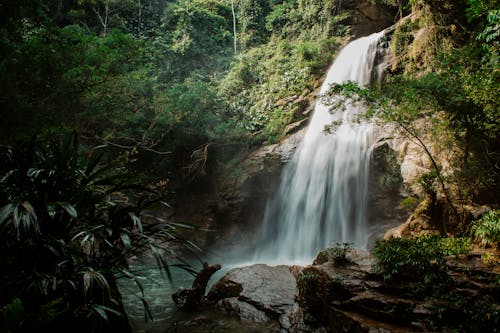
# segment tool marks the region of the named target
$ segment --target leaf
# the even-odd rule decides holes
[[[171,281],[172,283],[172,275],[168,264],[162,251],[160,251],[159,247],[154,244],[150,244],[150,248],[153,254],[153,256],[159,267],[161,269],[165,272],[170,283]]]
[[[91,291],[93,285],[95,281],[99,287],[109,296],[111,295],[111,288],[107,280],[104,275],[100,272],[96,271],[89,267],[87,271],[83,273],[84,287],[84,291],[86,295]]]
[[[138,228],[139,232],[143,233],[143,228],[141,219],[137,215],[132,212],[130,212],[129,215],[133,222],[134,226]]]
[[[100,317],[106,321],[110,320],[109,319],[106,312],[102,307],[103,306],[97,305],[92,305],[91,308],[94,312],[98,314]]]
[[[120,233],[120,237],[125,248],[128,249],[131,245],[131,241],[130,236],[126,233]]]
[[[71,217],[76,218],[78,217],[78,214],[75,208],[70,204],[66,202],[56,202],[55,204],[63,208]]]
[[[85,295],[87,295],[89,290],[91,289],[93,283],[92,272],[93,271],[88,271],[83,274],[84,290]]]
[[[35,233],[39,233],[39,227],[37,221],[37,217],[34,209],[32,205],[26,201],[17,204],[13,211],[13,217],[14,227],[17,232],[18,240],[21,236],[21,229],[27,232],[34,228]]]
[[[4,223],[13,213],[13,205],[14,204],[10,203],[1,208],[0,213],[0,225]]]

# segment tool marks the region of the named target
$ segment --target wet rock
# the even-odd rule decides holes
[[[268,324],[281,333],[362,333],[376,333],[431,332],[440,327],[431,326],[438,321],[437,314],[421,294],[415,292],[422,287],[418,282],[403,279],[387,282],[380,280],[374,270],[374,258],[366,251],[350,249],[341,265],[335,262],[330,257],[322,255],[327,260],[319,260],[320,264],[311,265],[303,268],[296,266],[280,266],[272,267],[260,264],[234,269],[229,272],[214,285],[208,296],[219,311],[233,316],[243,321]],[[500,265],[492,268],[481,261],[480,254],[447,259],[447,274],[461,297],[477,299],[485,295],[498,295],[498,287],[491,284],[500,274]]]
[[[304,321],[322,325],[327,328],[329,332],[409,332],[418,330],[424,317],[430,317],[421,303],[405,297],[405,289],[391,293],[384,290],[381,282],[375,279],[374,268],[374,259],[368,252],[359,250],[350,250],[342,264],[337,264],[333,261],[324,261],[325,256],[317,256],[323,260],[315,261],[323,263],[305,267],[297,279],[299,290],[298,302],[304,313]]]
[[[303,323],[301,310],[296,301],[297,285],[295,276],[301,274],[301,266],[269,266],[262,264],[257,264],[251,266],[234,269],[230,271],[215,284],[208,295],[208,299],[216,305],[218,310],[235,316],[241,320],[257,322],[275,322],[280,328],[279,332],[317,332],[310,329]]]
[[[238,317],[241,321],[261,322],[265,322],[269,320],[268,316],[264,312],[257,309],[250,304],[240,300],[234,296],[229,298],[224,298],[217,302],[217,308],[223,312]]]
[[[285,131],[284,129],[285,135],[289,135],[296,132],[297,131],[302,128],[307,124],[308,119],[302,119],[302,120],[292,123],[286,126]]]
[[[214,285],[208,295],[208,300],[217,302],[225,298],[236,298],[251,305],[257,309],[277,318],[282,315],[290,311],[294,303],[294,296],[296,292],[296,280],[288,266],[279,266],[273,267],[261,264],[234,269],[230,271]]]

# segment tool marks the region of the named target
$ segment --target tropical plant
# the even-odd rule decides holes
[[[472,229],[473,236],[483,245],[490,246],[500,245],[500,210],[489,210],[479,219],[473,224]]]
[[[444,262],[444,256],[439,244],[440,236],[424,236],[416,238],[398,238],[392,237],[386,240],[377,241],[372,251],[373,256],[377,259],[376,266],[377,270],[384,280],[391,280],[398,277],[404,277],[412,279],[423,280],[429,282],[436,272],[440,269]]]
[[[153,201],[144,195],[137,196],[138,190],[144,194],[146,189],[132,182],[130,176],[116,170],[113,166],[104,162],[98,147],[88,157],[80,151],[76,133],[60,138],[56,138],[46,141],[34,138],[28,143],[12,147],[2,147],[0,163],[0,235],[3,240],[0,249],[3,274],[0,278],[0,288],[3,292],[2,305],[19,299],[24,307],[28,320],[22,321],[23,331],[36,331],[47,329],[63,330],[68,327],[81,332],[92,332],[105,331],[110,327],[124,331],[130,330],[116,281],[121,278],[131,278],[141,287],[138,275],[130,269],[127,260],[130,256],[150,252],[162,269],[170,276],[166,258],[173,254],[169,244],[182,241],[175,233],[178,226],[146,218],[142,210]],[[40,320],[43,309],[49,309],[53,316],[50,321],[42,324]],[[152,315],[143,299],[147,316]]]

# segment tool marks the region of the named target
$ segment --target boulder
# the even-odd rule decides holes
[[[217,303],[228,311],[239,315],[238,311],[231,310],[236,305],[240,308],[247,309],[246,305],[244,306],[240,303],[235,304],[235,300],[248,304],[274,318],[278,318],[282,315],[290,312],[294,303],[294,299],[296,292],[296,281],[291,269],[287,266],[282,265],[273,267],[262,264],[257,264],[251,266],[236,268],[230,271],[213,286],[208,295],[209,301]],[[233,300],[224,302],[219,301],[232,297]]]
[[[404,296],[406,288],[413,288],[409,285],[388,292],[383,283],[377,280],[373,270],[374,264],[374,259],[368,252],[359,250],[350,250],[342,262],[324,260],[329,257],[320,253],[315,261],[317,264],[305,267],[297,279],[299,292],[298,302],[304,313],[303,317],[306,323],[313,323],[327,328],[327,332],[404,332],[419,331],[423,326],[424,317],[430,318],[431,316],[424,308],[420,301],[411,299]]]

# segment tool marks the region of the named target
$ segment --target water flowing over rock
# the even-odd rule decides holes
[[[256,261],[275,262],[310,262],[315,254],[335,241],[353,242],[356,247],[365,248],[369,237],[367,225],[367,205],[369,170],[371,152],[375,139],[373,135],[373,126],[370,122],[360,120],[358,116],[364,111],[362,106],[354,103],[345,105],[345,110],[331,111],[329,106],[320,100],[316,104],[315,109],[304,139],[282,174],[280,189],[274,199],[268,203],[264,220],[262,239],[257,246]],[[384,70],[384,57],[388,44],[384,37],[384,31],[351,42],[342,50],[329,70],[319,94],[325,94],[332,84],[353,81],[364,87],[379,80]],[[331,134],[325,133],[325,128],[335,124]]]

